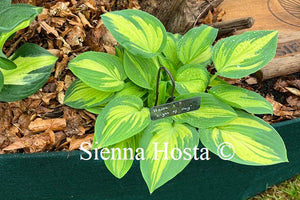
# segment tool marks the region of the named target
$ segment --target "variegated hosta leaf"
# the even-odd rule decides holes
[[[16,64],[7,58],[5,57],[1,57],[1,54],[0,57],[0,68],[7,69],[5,70],[15,69],[17,67]]]
[[[183,64],[196,64],[207,63],[211,58],[211,46],[217,37],[218,29],[216,29],[206,25],[201,25],[200,27],[194,28],[190,30],[179,40],[177,50],[177,54],[180,60]]]
[[[101,16],[103,22],[106,27],[118,42],[120,44],[127,50],[133,54],[144,57],[153,57],[159,53],[163,50],[166,44],[167,38],[166,30],[162,24],[158,19],[151,15],[142,11],[138,10],[124,10],[120,11],[116,11],[107,13]]]
[[[0,48],[1,50],[6,40],[15,32],[28,26],[36,16],[42,12],[42,8],[29,5],[30,4],[12,4],[12,5],[0,10]]]
[[[4,77],[0,69],[0,93],[2,89],[4,84]]]
[[[133,83],[131,82],[127,82],[126,84],[125,82],[125,87],[120,91],[115,94],[114,98],[117,98],[123,96],[134,95],[140,98],[142,98],[147,92],[148,91],[143,88],[139,87]]]
[[[176,78],[177,70],[179,66],[175,64],[170,60],[166,57],[162,55],[159,55],[158,58],[160,65],[161,66],[162,66],[168,69],[174,78],[175,76]]]
[[[145,88],[151,90],[154,88],[157,74],[158,72],[158,67],[156,62],[155,61],[156,58],[146,58],[135,56],[129,52],[125,51],[123,62],[126,74],[131,81],[137,85],[143,88]]]
[[[95,114],[99,114],[103,111],[104,107],[105,106],[95,106],[97,107],[93,107],[85,108],[86,111],[87,109],[87,111]]]
[[[69,67],[72,72],[87,85],[95,89],[107,92],[112,92],[119,91],[124,88],[124,81],[126,78],[122,64],[119,58],[115,56],[106,53],[96,52],[86,52],[81,54],[75,58],[69,63]]]
[[[108,101],[112,99],[114,93],[109,92],[105,92],[97,90],[87,85],[79,79],[76,79],[70,86],[67,90],[65,95],[64,102],[67,105],[71,107],[79,109],[83,109],[91,107],[95,107],[103,104],[108,102]]]
[[[191,151],[185,149],[192,149],[198,146],[199,140],[199,136],[195,128],[190,126],[186,124],[182,124],[174,122],[170,119],[163,119],[151,123],[149,127],[143,132],[141,140],[141,146],[145,151],[145,160],[141,160],[140,164],[141,172],[150,192],[151,193],[158,188],[170,180],[183,170],[188,164],[194,155]],[[185,154],[186,151],[189,155]]]
[[[143,101],[139,98],[135,96],[131,95],[132,96],[125,96],[117,98],[108,103],[107,105],[97,118],[95,128],[95,133],[93,143],[93,148],[100,148],[111,145],[115,144],[133,136],[140,132],[147,127],[151,120],[150,115],[149,109],[143,107]]]
[[[176,79],[176,89],[178,93],[182,94],[195,93],[200,92],[204,92],[209,82],[209,74],[206,68],[205,67],[198,64],[189,64],[184,66],[183,66],[178,69]]]
[[[166,56],[166,58],[170,60],[170,61],[176,65],[180,63],[180,60],[178,59],[177,52],[177,44],[179,40],[181,37],[181,35],[177,34],[173,34],[168,32],[167,35],[167,42],[165,47],[162,53]]]
[[[230,85],[218,85],[213,87],[207,92],[209,93],[220,99],[225,102],[229,105],[233,107],[242,109],[250,113],[261,114],[273,114],[273,108],[271,104],[264,98],[258,94],[249,90],[234,86]]]
[[[2,10],[10,6],[11,6],[11,0],[1,0],[0,3],[0,9]]]
[[[17,65],[16,69],[9,70],[1,69],[4,76],[4,86],[0,94],[0,101],[16,101],[27,97],[33,94],[43,86],[49,78],[49,77],[57,59],[57,58],[47,51],[39,46],[34,44],[29,44],[27,43],[20,47],[9,59]]]
[[[270,165],[283,162],[288,162],[285,145],[280,136],[273,127],[257,117],[242,111],[237,111],[238,115],[237,118],[222,126],[208,129],[200,129],[199,132],[201,141],[205,147],[206,147],[212,152],[218,155],[224,159],[225,158],[237,163],[249,165]],[[228,146],[224,146],[225,143]]]
[[[264,67],[275,56],[277,44],[278,31],[251,31],[243,34],[229,37],[221,40],[214,46],[212,58],[218,75],[229,78],[241,78],[245,76],[255,72]]]
[[[158,98],[157,105],[160,105],[166,103],[167,99],[170,97],[167,92],[167,90],[168,82],[164,81],[160,81],[159,86],[159,94]],[[148,97],[148,107],[153,107],[155,103],[156,97],[156,89],[151,91],[150,90]]]
[[[119,58],[120,58],[123,63],[124,51],[124,46],[123,48],[120,44],[119,46],[116,45],[114,46],[115,50],[115,55]]]
[[[196,93],[192,94],[188,94],[177,97],[176,100],[180,100],[189,98],[197,96],[201,96],[201,104],[199,109],[198,110],[174,116],[173,115],[173,119],[181,123],[187,123],[195,127],[201,128],[205,128],[219,126],[224,124],[232,120],[237,117],[237,115],[235,111],[229,106],[225,103],[213,96],[213,95],[205,93]]]
[[[216,77],[216,78],[209,82],[209,86],[212,87],[219,85],[226,84],[224,85],[228,84],[229,84],[229,83],[218,77]],[[212,77],[211,73],[210,75],[210,79]]]
[[[105,154],[105,158],[109,158],[105,160],[104,161],[106,166],[109,171],[116,177],[120,179],[128,172],[132,165],[134,159],[135,151],[136,146],[135,137],[130,138],[116,144],[107,147],[108,150],[109,148],[109,153]],[[117,155],[113,155],[113,153],[115,154]],[[125,153],[126,157],[124,155]]]

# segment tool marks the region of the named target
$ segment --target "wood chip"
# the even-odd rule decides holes
[[[60,50],[58,49],[48,49],[47,51],[54,55],[54,56],[59,57],[60,53]]]
[[[66,119],[62,118],[48,119],[44,120],[40,118],[35,119],[37,120],[31,122],[28,127],[30,131],[31,130],[34,133],[40,132],[44,131],[48,129],[55,131],[60,131],[65,130],[66,126]]]
[[[90,134],[86,135],[83,137],[78,138],[77,136],[73,136],[71,139],[69,147],[69,151],[76,150],[74,149],[79,149],[81,144],[85,142],[90,143],[92,143],[93,137],[94,134]]]
[[[57,95],[56,93],[43,93],[42,99],[45,104],[48,105],[50,104],[50,100],[55,99]]]
[[[43,21],[41,22],[40,23],[41,27],[48,33],[46,34],[53,34],[57,39],[59,36],[59,35],[55,28],[54,28],[49,25],[44,21]]]
[[[38,152],[42,152],[48,149],[51,149],[52,147],[55,143],[55,135],[53,131],[51,130],[47,130],[43,133],[34,135],[26,136],[22,138],[20,138],[15,142],[8,146],[3,149],[5,151],[10,151],[18,149],[24,149],[25,152],[30,153]]]
[[[64,69],[67,67],[67,64],[69,60],[69,57],[65,54],[63,54],[63,59],[59,62],[56,63],[56,68],[54,76],[55,78],[59,78]]]
[[[89,22],[86,18],[85,15],[84,15],[80,12],[79,11],[78,15],[82,23],[85,28],[89,27],[90,28],[94,28]]]
[[[253,77],[250,77],[244,80],[248,83],[246,84],[253,85],[258,83],[257,78]]]

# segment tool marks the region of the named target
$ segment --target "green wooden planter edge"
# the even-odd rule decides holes
[[[300,118],[279,123],[273,125],[281,135],[287,147],[289,162],[271,166],[260,167],[246,166],[222,160],[210,153],[211,160],[207,161],[197,161],[193,160],[182,172],[173,179],[150,195],[140,173],[138,161],[134,163],[129,173],[124,178],[120,180],[114,177],[106,168],[102,160],[94,160],[84,161],[80,160],[81,151],[65,152],[54,152],[30,154],[10,154],[0,155],[0,198],[7,200],[30,200],[34,199],[45,200],[81,200],[85,199],[92,200],[115,200],[126,199],[130,200],[141,199],[149,199],[158,200],[162,199],[217,200],[239,200],[247,198],[265,190],[269,186],[277,184],[294,176],[300,173]]]

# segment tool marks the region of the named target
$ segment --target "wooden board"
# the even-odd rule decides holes
[[[299,0],[223,0],[225,1],[221,4],[221,8],[225,9],[226,14],[223,18],[224,21],[227,20],[245,17],[253,17],[255,21],[254,25],[250,30],[280,30],[280,37],[292,33],[296,37],[297,35],[300,39],[300,19],[295,16],[291,14],[281,6],[280,2],[284,2],[291,1],[300,2]]]
[[[277,73],[281,76],[291,73],[300,72],[300,4],[300,0],[224,0],[220,7],[225,9],[226,13],[222,20],[224,21],[246,17],[253,17],[255,21],[254,25],[249,29],[238,31],[237,34],[250,30],[279,30],[279,42],[275,59],[272,60],[261,72],[268,74],[264,79],[273,78]],[[285,69],[289,67],[289,71]]]

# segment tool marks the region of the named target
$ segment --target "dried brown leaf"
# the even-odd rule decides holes
[[[107,45],[103,45],[106,52],[112,55],[115,55],[115,48],[111,46]]]
[[[71,28],[67,35],[66,41],[69,45],[73,47],[76,46],[82,46],[83,41],[84,41],[86,36],[85,33],[84,29],[78,26],[75,26]]]
[[[267,94],[266,99],[267,100],[270,102],[273,107],[273,109],[274,115],[279,116],[292,116],[294,112],[293,113],[293,109],[285,106],[278,102],[274,100],[274,96],[270,94]]]
[[[287,80],[288,85],[296,87],[298,89],[300,89],[300,79],[295,79],[297,80]]]
[[[213,15],[211,11],[209,10],[208,14],[206,16],[203,21],[204,24],[211,24],[213,21]]]
[[[300,96],[300,90],[295,88],[290,87],[286,87],[284,88],[293,94],[297,96]]]
[[[112,46],[117,45],[117,42],[110,32],[107,31],[103,36],[103,41],[105,45]]]
[[[286,99],[286,100],[290,107],[294,108],[296,110],[300,110],[300,97],[292,95],[287,98]]]
[[[73,81],[71,76],[70,75],[66,75],[65,78],[64,83],[65,81],[65,88],[63,89],[67,90],[67,88],[71,85]]]
[[[288,83],[284,80],[281,78],[279,78],[274,85],[274,89],[277,90],[281,92],[287,92],[287,90],[288,89],[284,88],[288,86]]]

